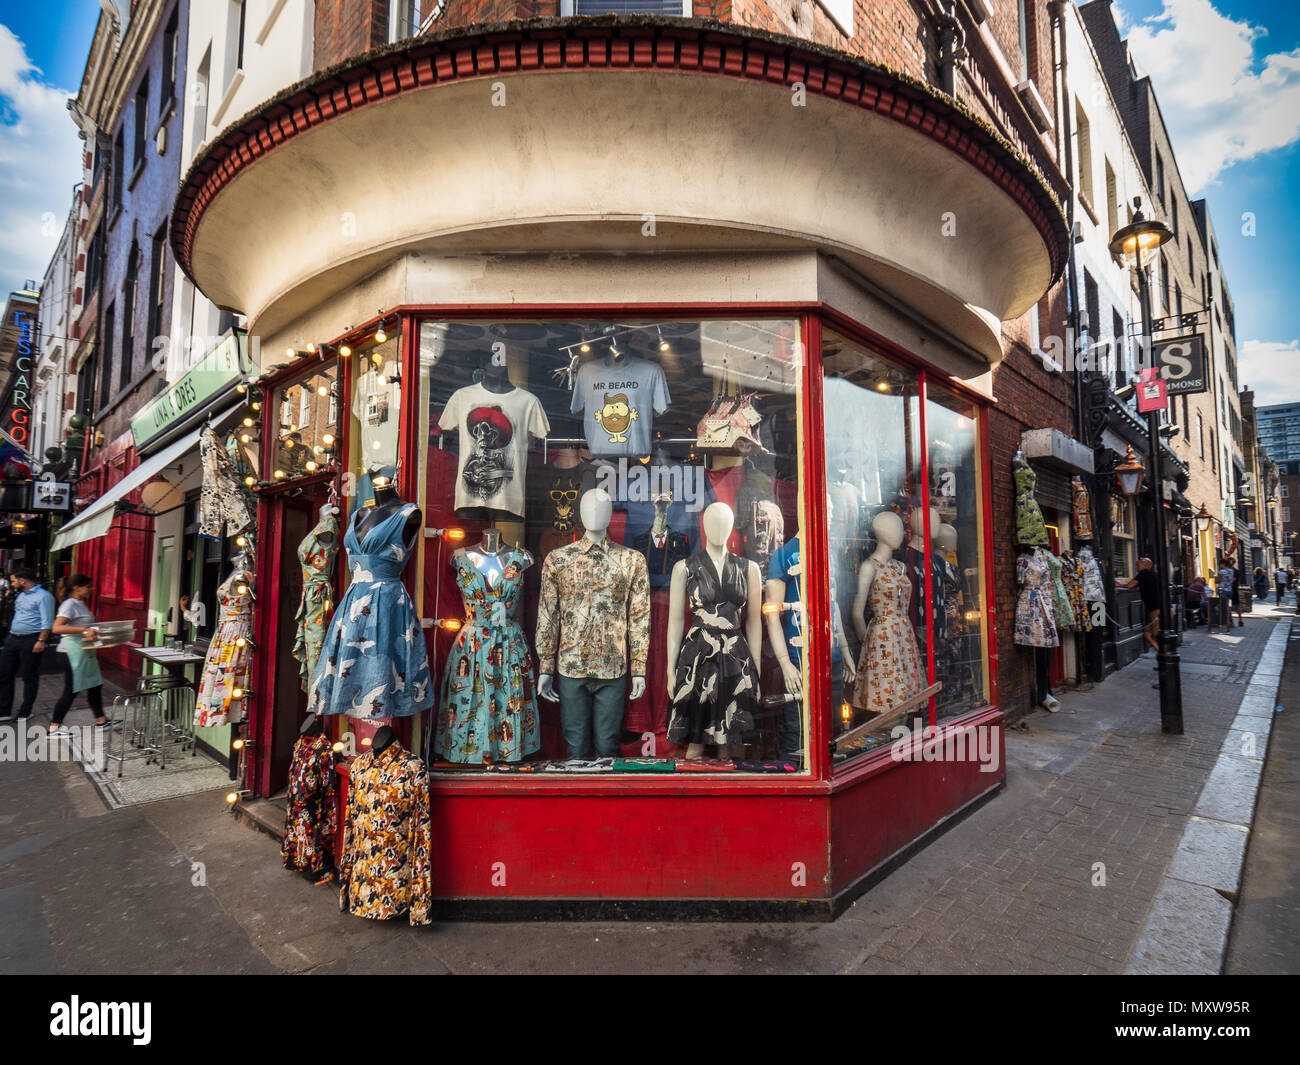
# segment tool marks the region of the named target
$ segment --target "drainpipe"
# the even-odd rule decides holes
[[[959,54],[964,44],[964,35],[954,9],[953,0],[942,0],[937,10],[931,12],[931,20],[939,45],[938,67],[937,72],[939,89],[951,97],[955,97],[956,69]]]
[[[1080,338],[1080,310],[1078,304],[1077,263],[1074,238],[1076,193],[1073,158],[1072,129],[1068,75],[1068,51],[1065,43],[1064,0],[1050,0],[1048,5],[1051,21],[1051,33],[1054,69],[1059,72],[1059,97],[1061,151],[1069,194],[1066,206],[1067,224],[1069,232],[1069,250],[1067,260],[1067,326],[1073,337],[1076,356]],[[1083,377],[1076,357],[1074,371],[1075,422],[1077,439],[1085,440],[1083,390]],[[1089,331],[1098,328],[1098,323],[1089,323]]]

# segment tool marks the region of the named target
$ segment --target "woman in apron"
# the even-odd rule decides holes
[[[71,577],[69,597],[58,607],[52,632],[62,637],[58,650],[64,654],[64,689],[52,712],[51,736],[72,731],[62,724],[76,693],[84,691],[96,719],[96,726],[102,730],[110,728],[103,711],[102,696],[102,680],[93,644],[98,639],[98,630],[94,627],[92,615],[85,602],[91,593],[92,579],[83,573]]]

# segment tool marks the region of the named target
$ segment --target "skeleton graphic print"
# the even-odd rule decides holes
[[[494,392],[477,383],[452,393],[438,423],[441,430],[458,430],[459,457],[455,504],[457,510],[468,508],[487,508],[519,516],[524,513],[524,475],[530,438],[544,438],[550,431],[549,422],[537,396],[517,387],[505,393]]]

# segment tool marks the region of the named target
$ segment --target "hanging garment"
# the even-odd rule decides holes
[[[524,571],[533,564],[530,554],[518,548],[506,548],[497,556],[504,569],[493,585],[465,553],[457,552],[450,561],[464,601],[465,620],[449,652],[444,675],[441,711],[438,717],[434,751],[451,762],[480,764],[519,761],[541,748],[533,663],[518,616]]]
[[[1091,549],[1086,547],[1081,549],[1078,554],[1078,559],[1081,569],[1084,597],[1089,602],[1100,602],[1106,600],[1106,595],[1100,567]]]
[[[1057,623],[1058,630],[1073,629],[1077,627],[1072,604],[1063,580],[1063,565],[1061,559],[1049,552],[1047,558],[1051,573],[1051,588],[1053,615]]]
[[[644,733],[654,733],[656,753],[672,753],[666,750],[669,695],[667,676],[666,645],[671,596],[669,587],[654,587],[653,573],[651,577],[649,627],[649,646],[645,676],[646,688],[642,698],[627,701],[623,724],[623,730],[637,734],[635,742],[639,750],[644,743]]]
[[[1016,611],[1014,641],[1017,645],[1039,647],[1056,647],[1059,641],[1052,605],[1052,574],[1048,553],[1040,549],[1030,553],[1022,553],[1017,560],[1017,578],[1020,588]]]
[[[352,581],[337,606],[322,645],[313,678],[308,711],[327,714],[345,713],[355,718],[387,718],[417,715],[434,706],[426,646],[418,616],[400,576],[409,557],[403,538],[406,521],[417,508],[409,502],[373,524],[359,542],[355,526],[363,511],[354,512],[343,541],[352,570]]]
[[[195,718],[196,726],[209,727],[235,723],[243,719],[251,668],[250,639],[252,623],[252,573],[236,569],[218,589],[219,610],[217,627],[206,656],[200,680]]]
[[[281,850],[284,868],[320,875],[333,869],[335,862],[336,809],[337,793],[332,744],[328,738],[323,736],[301,736],[295,743],[288,779],[288,804]]]
[[[861,651],[852,704],[875,714],[886,712],[924,689],[926,675],[923,669],[914,631],[908,613],[912,587],[905,564],[894,558],[881,563],[876,561],[877,571],[872,581],[868,599],[872,615]]]
[[[1090,493],[1079,476],[1073,476],[1072,481],[1072,514],[1074,535],[1077,540],[1092,540],[1094,536],[1091,511]]]
[[[369,750],[354,761],[350,771],[343,848],[339,866],[340,910],[371,919],[388,919],[408,912],[411,925],[429,925],[432,889],[430,860],[431,842],[428,771],[420,759],[408,753],[396,739],[378,755]]]
[[[692,619],[679,652],[670,702],[668,740],[676,744],[739,744],[754,727],[754,716],[759,708],[758,670],[744,631],[748,593],[748,562],[728,552],[720,575],[707,551],[701,550],[686,561],[686,593]]]
[[[1092,629],[1091,613],[1088,608],[1083,589],[1082,569],[1080,559],[1076,557],[1063,557],[1061,561],[1062,565],[1062,581],[1065,587],[1075,621],[1075,628],[1086,632]]]
[[[1032,468],[1027,463],[1015,463],[1013,469],[1013,475],[1016,487],[1016,543],[1023,546],[1045,546],[1049,542],[1041,509],[1035,497],[1037,477]]]
[[[296,636],[292,654],[300,663],[300,676],[303,689],[308,691],[323,644],[333,591],[333,572],[339,545],[339,524],[332,511],[322,518],[298,546],[298,558],[302,569],[303,583],[299,607],[296,617]]]
[[[200,503],[199,535],[209,538],[220,539],[223,523],[227,536],[233,536],[248,529],[255,521],[255,511],[253,502],[238,474],[230,453],[221,443],[211,425],[206,425],[200,435],[200,457],[203,475]]]
[[[438,426],[443,431],[458,430],[459,459],[455,506],[458,511],[485,508],[506,512],[522,520],[525,504],[525,477],[530,437],[542,439],[550,433],[550,425],[541,403],[535,395],[517,387],[500,394],[477,383],[453,392],[439,419]]]

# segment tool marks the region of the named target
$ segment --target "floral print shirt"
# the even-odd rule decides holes
[[[430,860],[431,838],[428,773],[424,763],[395,740],[379,754],[368,751],[353,762],[350,774],[342,857],[339,864],[340,909],[371,919],[388,919],[409,911],[411,925],[429,925],[432,889]]]
[[[543,562],[537,624],[536,645],[540,673],[576,678],[615,679],[626,675],[645,676],[649,646],[649,581],[645,555],[605,538],[598,544],[585,537],[549,553]]]

